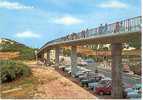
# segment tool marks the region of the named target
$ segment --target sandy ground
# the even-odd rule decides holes
[[[38,85],[35,89],[34,98],[44,98],[65,99],[95,99],[96,97],[92,94],[81,87],[74,83],[57,72],[54,68],[50,67],[43,68],[39,66],[35,65],[31,65],[33,74],[36,78],[37,77],[40,84],[38,84]]]

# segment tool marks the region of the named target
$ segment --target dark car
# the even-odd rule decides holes
[[[84,86],[88,86],[88,83],[95,82],[97,82],[96,78],[91,78],[87,79],[84,79],[80,81],[81,85]]]
[[[77,78],[81,76],[83,76],[88,73],[92,71],[77,71],[79,72],[75,73],[75,78]]]
[[[96,81],[98,81],[102,79],[103,77],[104,79],[104,75],[102,74],[97,73],[93,72],[88,72],[90,73],[87,73],[78,77],[78,78],[81,82],[81,80],[86,80],[92,78],[96,79]]]

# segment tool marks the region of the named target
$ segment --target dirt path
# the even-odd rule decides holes
[[[80,99],[92,99],[96,97],[90,93],[79,86],[68,79],[67,79],[61,75],[56,71],[55,70],[54,68],[49,67],[45,68],[41,68],[40,66],[35,65],[30,67],[32,67],[32,69],[33,75],[38,78],[39,83],[34,92],[34,98],[57,98],[62,99],[66,98],[67,99],[71,98]]]

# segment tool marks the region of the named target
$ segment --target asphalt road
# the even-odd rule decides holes
[[[133,85],[134,84],[141,83],[141,76],[131,75],[129,75],[123,72],[122,75],[123,82],[127,83],[128,84],[132,84]],[[87,68],[91,70],[96,70],[97,69],[99,73],[101,73],[108,77],[111,77],[111,71],[109,70],[97,67],[97,65],[93,64],[92,65],[84,66]]]

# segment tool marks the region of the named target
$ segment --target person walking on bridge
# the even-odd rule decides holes
[[[119,22],[116,22],[115,27],[114,33],[120,32],[119,31],[120,27]]]
[[[130,31],[131,31],[131,22],[128,18],[127,23],[127,30]]]
[[[88,27],[85,32],[85,37],[89,37],[90,36]]]
[[[85,36],[85,32],[84,29],[81,33],[81,37],[83,38],[87,37]]]
[[[99,34],[102,34],[103,30],[103,28],[102,24],[100,24],[99,29]]]
[[[108,27],[107,22],[104,27],[104,33],[106,33],[108,29]]]

